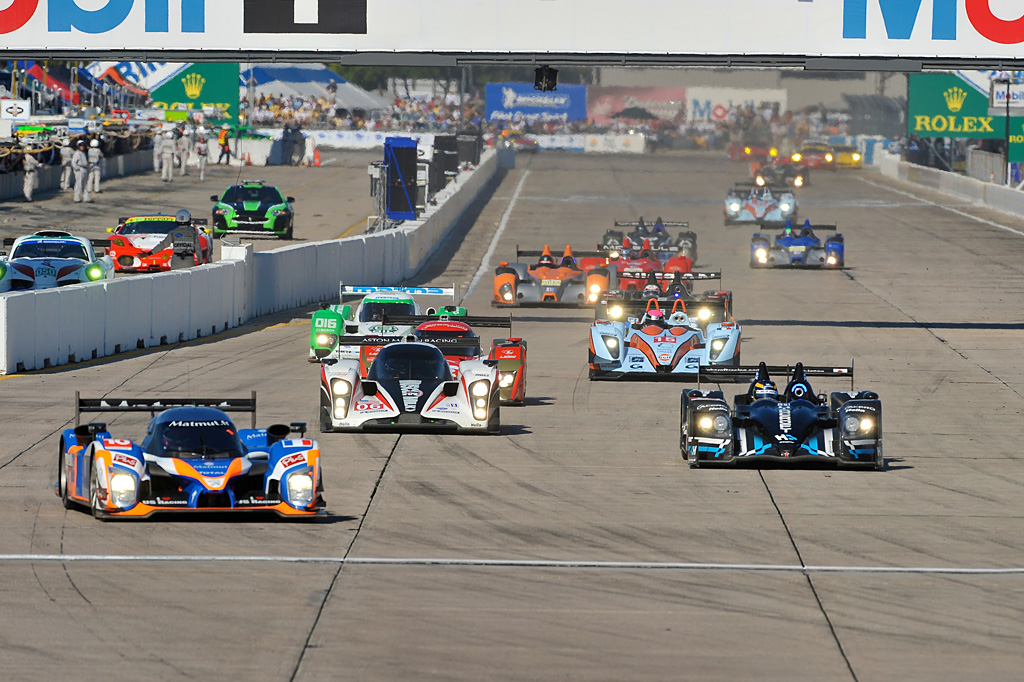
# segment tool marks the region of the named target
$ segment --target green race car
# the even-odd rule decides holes
[[[215,204],[212,213],[212,225],[215,236],[222,236],[229,233],[276,236],[282,239],[291,239],[293,235],[294,216],[293,197],[284,198],[277,187],[265,184],[261,181],[247,181],[227,188],[220,197],[214,195],[210,198]]]
[[[443,315],[451,317],[464,317],[468,314],[466,308],[453,305],[429,307],[422,311],[412,295],[455,297],[455,288],[426,287],[350,286],[340,285],[340,304],[325,306],[313,313],[310,340],[309,362],[318,362],[327,358],[344,359],[358,359],[361,355],[359,346],[339,346],[339,336],[402,336],[411,334],[415,326],[410,324],[394,325],[384,323],[384,316]],[[362,295],[362,301],[345,303],[345,296]]]

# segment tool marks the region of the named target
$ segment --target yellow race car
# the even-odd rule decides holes
[[[863,156],[855,146],[838,145],[833,147],[836,168],[850,168],[859,169],[863,167]]]

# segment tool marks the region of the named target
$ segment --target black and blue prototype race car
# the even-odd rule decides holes
[[[697,381],[734,382],[754,377],[747,392],[735,396],[731,410],[721,390],[686,389],[681,394],[681,450],[691,468],[714,464],[735,464],[739,462],[811,462],[830,463],[842,467],[883,469],[881,401],[876,393],[869,391],[852,391],[854,367],[811,367],[798,363],[792,367],[769,367],[763,363],[756,367],[700,366]],[[851,391],[816,395],[807,377],[849,378]],[[770,377],[783,375],[789,380],[781,393]]]
[[[791,221],[787,222],[782,232],[774,236],[774,243],[769,233],[755,232],[751,239],[750,267],[755,268],[808,268],[841,269],[845,266],[845,243],[843,235],[838,233],[829,235],[823,239],[816,234],[814,230],[836,232],[836,225],[813,225],[807,219],[801,228],[794,228]]]

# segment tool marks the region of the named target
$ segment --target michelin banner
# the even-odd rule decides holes
[[[552,122],[559,123],[574,121],[585,121],[587,117],[587,87],[578,85],[559,85],[557,91],[543,92],[535,90],[532,83],[494,83],[486,85],[486,117],[489,122],[526,123],[532,124]]]
[[[405,53],[510,53],[537,54],[672,55],[859,56],[924,58],[1019,59],[1024,36],[1021,5],[1016,0],[709,0],[634,0],[625,11],[622,0],[516,0],[512,20],[508,0],[451,0],[443,5],[415,0],[0,0],[0,54],[24,56],[33,52],[64,53],[70,58],[96,59],[96,51],[145,53],[158,62],[162,51],[236,52],[246,55],[276,52],[329,55],[356,52]]]

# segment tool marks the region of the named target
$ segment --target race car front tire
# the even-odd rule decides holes
[[[329,433],[333,432],[333,426],[331,418],[327,413],[328,408],[321,406],[319,413],[320,433]]]
[[[58,488],[63,507],[70,510],[74,505],[70,498],[68,492],[67,479],[66,456],[63,439],[61,439],[58,461],[59,466],[58,477]]]
[[[501,431],[500,426],[500,410],[496,409],[493,416],[489,419],[487,427],[487,433],[493,435],[500,435]]]
[[[90,503],[90,507],[93,517],[100,520],[105,520],[108,518],[106,513],[102,511],[99,504],[98,493],[99,488],[98,483],[96,464],[95,457],[92,461],[90,480],[90,493],[89,497]]]

